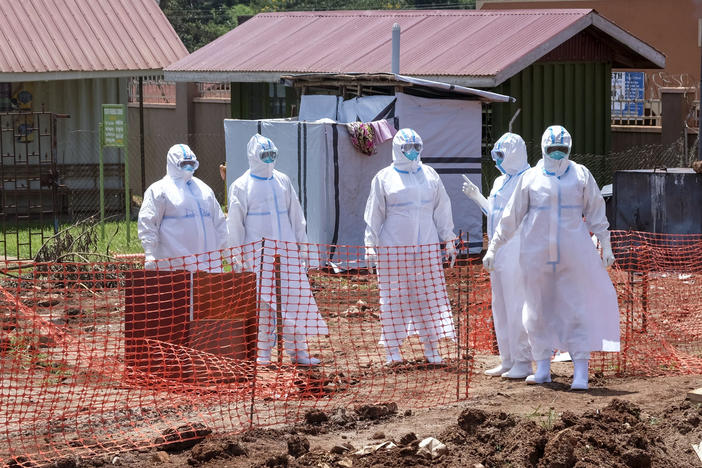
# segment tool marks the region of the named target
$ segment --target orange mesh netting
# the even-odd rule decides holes
[[[211,431],[230,432],[302,420],[308,410],[349,411],[370,403],[396,403],[401,408],[431,407],[466,398],[473,365],[467,348],[468,265],[443,268],[439,245],[379,250],[378,258],[385,304],[405,320],[394,323],[392,315],[382,315],[377,274],[364,267],[364,248],[308,245],[309,255],[301,256],[296,245],[267,240],[235,250],[202,256],[159,262],[156,269],[144,270],[143,260],[99,263],[49,263],[6,266],[0,279],[1,329],[0,462],[37,466],[68,455],[85,457],[200,438]],[[380,344],[384,319],[387,340],[400,340],[403,362],[386,366],[386,348]],[[428,364],[420,336],[436,341],[442,364]],[[304,357],[321,360],[320,366],[304,366]],[[306,275],[302,257],[311,268]]]
[[[6,265],[0,280],[0,379],[1,462],[25,465],[46,464],[65,456],[91,456],[200,438],[212,431],[224,433],[303,420],[309,409],[349,413],[369,403],[395,403],[401,408],[434,407],[467,397],[475,358],[496,352],[491,316],[489,279],[477,258],[461,259],[451,268],[439,245],[377,249],[378,269],[366,269],[363,247],[310,245],[299,251],[297,245],[267,240],[227,252],[158,263],[156,270],[144,270],[143,260],[99,263],[57,263]],[[679,236],[614,231],[612,237],[617,263],[610,271],[620,301],[622,352],[594,354],[591,370],[609,375],[647,375],[702,373],[701,300],[695,289],[700,280],[702,236]],[[386,345],[398,344],[402,362],[387,365]],[[443,363],[430,365],[425,356],[432,350],[422,342],[434,343]],[[318,366],[303,366],[306,358],[321,360]]]

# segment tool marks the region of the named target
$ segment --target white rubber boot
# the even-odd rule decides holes
[[[256,361],[258,365],[267,366],[271,364],[271,349],[269,348],[259,348],[258,351],[257,355],[257,359]]]
[[[428,342],[424,344],[424,349],[425,349],[424,353],[428,363],[433,364],[441,364],[443,361],[441,356],[436,348],[437,347],[437,343]]]
[[[535,384],[550,383],[551,381],[550,366],[551,362],[550,357],[549,359],[541,360],[537,361],[537,370],[533,375],[529,375],[525,380],[527,384]]]
[[[574,372],[573,381],[571,386],[571,390],[587,390],[588,388],[589,360],[585,359],[577,359],[573,360],[574,368]]]
[[[321,362],[319,359],[312,357],[305,351],[299,351],[293,356],[291,356],[291,359],[294,364],[301,366],[318,366]]]
[[[495,367],[485,371],[484,374],[490,376],[500,376],[510,370],[513,364],[511,361],[503,361],[502,363]]]
[[[393,347],[388,347],[387,349],[386,364],[390,365],[396,363],[402,362],[403,360],[402,356],[400,352],[399,347],[395,346]]]
[[[501,374],[501,378],[514,379],[523,379],[527,377],[533,373],[531,361],[517,361],[511,368],[510,370]]]
[[[301,366],[314,366],[319,365],[321,361],[319,359],[309,356],[307,344],[305,341],[299,341],[286,341],[285,343],[286,351],[290,356],[292,363]]]

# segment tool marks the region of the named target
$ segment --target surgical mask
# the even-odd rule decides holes
[[[194,172],[196,164],[194,160],[181,160],[178,164],[181,169],[191,173]]]
[[[423,146],[421,143],[415,142],[407,142],[400,145],[400,149],[407,158],[412,161],[416,160],[419,156],[422,150]]]
[[[506,172],[502,166],[502,162],[505,160],[501,158],[494,161],[496,162],[496,166],[501,173],[505,174]]]
[[[276,160],[277,156],[277,151],[273,150],[265,150],[261,152],[260,156],[260,160],[265,163],[269,164],[274,162]]]
[[[416,161],[420,154],[420,152],[415,149],[411,149],[411,150],[402,153],[410,160],[413,161]]]

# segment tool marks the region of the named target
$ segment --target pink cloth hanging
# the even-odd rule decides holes
[[[369,123],[374,131],[374,141],[376,145],[393,138],[397,131],[394,126],[387,120],[380,120]]]

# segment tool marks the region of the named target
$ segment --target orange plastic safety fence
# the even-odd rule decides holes
[[[377,249],[375,270],[366,268],[365,249],[359,247],[291,244],[266,240],[233,250],[145,264],[141,261],[33,264],[7,267],[0,278],[1,333],[0,338],[0,462],[29,466],[43,465],[67,456],[84,458],[198,438],[212,431],[229,432],[298,421],[311,409],[350,411],[363,404],[395,402],[400,409],[439,406],[468,396],[473,361],[468,342],[476,337],[468,312],[477,294],[468,282],[481,265],[462,261],[451,268],[439,245]]]
[[[613,251],[617,260],[609,272],[619,300],[621,352],[615,353],[593,352],[590,364],[591,375],[648,376],[687,374],[702,374],[702,295],[698,294],[702,281],[702,234],[687,235],[663,234],[629,231],[611,231]],[[489,278],[485,278],[485,273],[477,273],[471,277],[471,285],[476,294],[472,299],[468,321],[473,324],[469,344],[474,352],[495,354],[496,350],[489,307],[480,307],[490,303]],[[481,286],[486,280],[489,287]]]
[[[702,235],[654,234],[655,233],[614,231],[612,235],[612,246],[617,261],[610,274],[619,298],[621,337],[621,353],[597,353],[591,364],[592,370],[606,374],[654,376],[660,375],[702,374],[702,297],[699,293],[699,288],[702,283]]]
[[[34,264],[5,267],[0,278],[0,462],[28,466],[46,464],[66,456],[93,456],[199,438],[211,431],[228,432],[298,421],[311,409],[351,410],[364,404],[394,402],[401,408],[434,407],[467,397],[475,358],[496,352],[491,318],[489,277],[482,269],[479,259],[461,259],[452,267],[439,245],[377,249],[373,258],[362,247],[291,244],[266,240],[233,250],[143,265],[142,261]],[[658,375],[702,372],[702,300],[697,292],[702,272],[702,235],[661,235],[633,232],[612,232],[612,244],[618,263],[609,271],[619,297],[622,351],[618,353],[596,353],[591,363],[592,372],[613,375]]]

